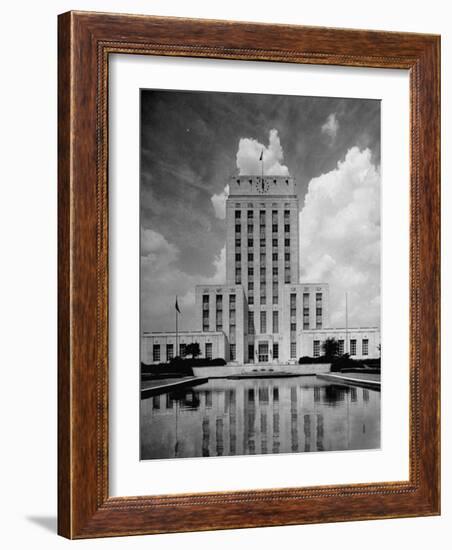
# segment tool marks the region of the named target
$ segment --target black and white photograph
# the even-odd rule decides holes
[[[140,90],[140,345],[140,460],[380,449],[381,346],[380,339],[380,205],[381,183],[380,138],[380,100],[370,99],[144,89]]]

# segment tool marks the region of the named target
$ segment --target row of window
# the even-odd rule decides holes
[[[242,272],[241,267],[236,267],[235,272],[235,284],[242,284]],[[284,280],[285,284],[289,284],[291,281],[291,272],[290,267],[284,267]],[[272,282],[278,282],[279,278],[278,269],[277,267],[273,267],[272,272]],[[261,270],[260,282],[262,286],[266,283],[266,276],[265,278],[266,273],[263,274]],[[260,268],[263,269],[265,268]],[[248,302],[251,303],[253,302]]]
[[[161,362],[161,348],[160,344],[153,344],[153,362]],[[169,361],[174,358],[174,344],[166,344],[166,361]],[[212,343],[205,343],[205,358],[212,359]],[[186,346],[188,345],[182,342],[179,346],[179,356],[184,357],[186,353]]]
[[[161,348],[160,344],[153,344],[153,362],[161,362]],[[266,333],[267,323],[266,312],[260,312],[260,333]],[[319,357],[321,350],[321,344],[320,340],[313,340],[313,357]],[[174,357],[174,344],[166,344],[166,360],[169,361]],[[249,312],[248,317],[248,333],[254,334],[254,317],[253,312]],[[361,346],[361,351],[363,356],[367,356],[369,352],[369,339],[362,339]],[[350,355],[357,355],[357,339],[350,339]],[[273,333],[278,333],[278,312],[273,310]],[[208,360],[212,358],[212,343],[205,343],[205,356]],[[236,343],[231,343],[229,348],[231,361],[236,359]],[[290,355],[291,359],[296,358],[296,341],[291,341],[290,346]],[[186,350],[186,344],[182,342],[179,346],[179,356],[184,358]],[[277,360],[279,353],[278,343],[273,343],[273,358]],[[344,352],[344,340],[339,340],[339,353],[341,356]],[[254,345],[249,344],[249,358],[254,357]]]
[[[241,219],[242,215],[242,211],[236,208],[235,213],[235,219],[237,220]],[[254,210],[248,210],[247,213],[247,219],[254,219]],[[264,210],[260,210],[259,213],[259,218],[265,220],[266,215],[266,211]],[[272,210],[272,220],[278,219],[277,218],[278,214],[278,210]],[[284,210],[284,218],[286,219],[290,218],[290,210]]]
[[[215,298],[216,313],[215,317],[216,321],[216,331],[221,331],[223,327],[223,294],[217,294]],[[209,331],[210,327],[209,320],[209,309],[210,297],[208,294],[204,294],[202,298],[202,323],[203,331]],[[236,314],[236,294],[229,294],[229,316],[230,334],[235,332]]]
[[[240,249],[242,243],[241,238],[236,238],[235,241],[235,245],[236,249]],[[248,238],[247,241],[247,245],[250,249],[254,247],[254,239],[252,238]],[[279,246],[278,242],[278,238],[272,238],[272,247],[274,248],[278,248]],[[261,248],[266,246],[266,241],[265,237],[261,237],[260,240],[260,244]],[[290,238],[285,238],[284,241],[284,245],[286,248],[290,247]]]
[[[259,257],[261,263],[265,263],[266,261],[266,253],[262,252]],[[272,260],[273,262],[277,262],[279,258],[279,256],[277,252],[273,252],[272,255]],[[248,252],[247,257],[248,262],[253,262],[254,260],[254,253],[249,253]],[[285,254],[284,252],[284,258],[285,262],[290,262],[290,252],[286,252]],[[240,262],[242,258],[241,252],[240,254],[236,252],[235,257],[236,262]]]
[[[267,311],[260,311],[260,333],[263,334],[267,333]],[[276,334],[279,333],[279,311],[272,311],[272,333]],[[248,334],[254,334],[255,332],[254,312],[249,310],[248,315]]]
[[[265,228],[266,228],[265,224],[260,224],[259,230],[260,229],[261,236],[265,238]],[[242,233],[241,229],[242,227],[240,223],[236,223],[235,226],[235,233]],[[286,233],[290,233],[290,225],[291,224],[288,223],[284,224],[284,232]],[[249,233],[253,233],[254,231],[254,227],[256,226],[248,224],[250,225],[247,225],[247,232]],[[272,233],[277,233],[278,231],[278,224],[272,224]]]
[[[313,340],[313,357],[320,357],[321,345],[320,340]],[[366,357],[369,353],[369,339],[362,339],[361,346],[361,354]],[[350,339],[350,344],[349,355],[357,355],[357,339]],[[345,348],[345,343],[343,339],[339,339],[338,342],[338,351],[339,355],[344,354]]]

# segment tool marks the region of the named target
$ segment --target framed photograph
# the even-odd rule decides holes
[[[59,15],[59,370],[58,374],[59,420],[59,534],[69,538],[81,538],[433,515],[440,514],[439,361],[440,283],[439,36],[81,12]]]

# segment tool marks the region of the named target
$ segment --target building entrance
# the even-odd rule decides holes
[[[258,347],[258,359],[259,363],[268,362],[269,358],[268,349],[268,343],[269,342],[265,341],[263,342],[259,342]]]

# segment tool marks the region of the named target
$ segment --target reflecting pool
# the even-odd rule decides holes
[[[223,456],[343,450],[375,449],[380,447],[380,391],[334,384],[320,380],[314,376],[279,379],[244,379],[240,380],[212,379],[202,385],[141,399],[141,459],[150,459]]]

